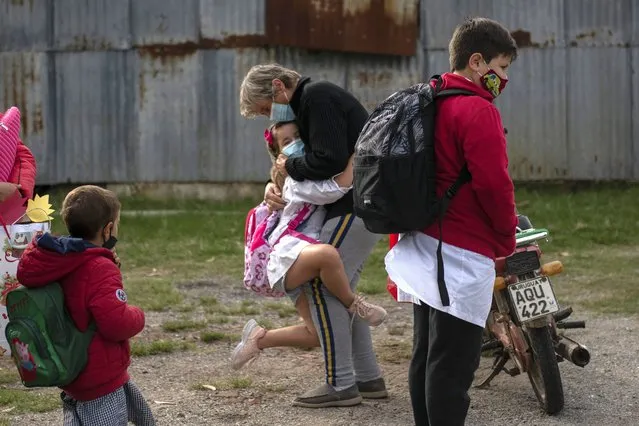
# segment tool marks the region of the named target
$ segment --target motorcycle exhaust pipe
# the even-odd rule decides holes
[[[584,346],[564,336],[560,335],[559,340],[555,345],[555,351],[558,355],[574,364],[575,366],[584,367],[590,362],[590,354],[588,349]]]

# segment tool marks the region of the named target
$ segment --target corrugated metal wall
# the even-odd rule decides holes
[[[270,164],[260,139],[267,120],[245,120],[239,115],[238,90],[243,76],[253,64],[275,60],[313,77],[328,79],[352,91],[369,110],[391,93],[433,74],[448,71],[447,44],[454,27],[467,15],[482,15],[500,20],[510,28],[523,49],[510,74],[511,82],[498,102],[508,131],[512,175],[519,180],[564,179],[639,180],[639,133],[632,121],[639,121],[639,76],[639,2],[631,0],[420,0],[420,35],[416,54],[412,57],[310,51],[286,47],[270,48],[248,47],[264,45],[266,0],[0,0],[0,107],[19,105],[23,114],[23,137],[38,159],[40,184],[103,182],[214,182],[263,181]]]

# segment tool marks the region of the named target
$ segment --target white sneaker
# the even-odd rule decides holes
[[[266,333],[266,331],[263,327],[259,326],[255,320],[251,319],[246,324],[243,330],[241,342],[237,345],[233,351],[230,359],[232,368],[237,371],[249,362],[257,358],[262,350],[258,348],[257,341],[263,337]]]

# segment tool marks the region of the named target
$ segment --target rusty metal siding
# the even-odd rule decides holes
[[[317,79],[326,79],[352,91],[370,111],[390,93],[449,69],[447,45],[454,28],[468,15],[488,16],[504,23],[512,32],[522,49],[510,72],[511,82],[496,103],[507,128],[511,174],[518,180],[571,179],[639,179],[639,47],[639,1],[624,0],[420,0],[420,29],[413,56],[402,56],[310,50],[283,46],[267,48],[265,13],[268,0],[8,0],[0,3],[0,109],[16,104],[23,113],[23,138],[37,158],[39,184],[98,182],[263,182],[271,165],[262,138],[268,119],[247,120],[239,115],[239,86],[249,68],[255,64],[276,61]],[[347,5],[358,10],[381,5],[381,0],[355,0]],[[344,5],[345,0],[313,0],[314,7],[325,8],[330,3]],[[408,2],[388,0],[395,10]],[[323,28],[337,29],[337,24],[322,22]],[[291,22],[293,35],[301,23]]]
[[[416,49],[419,30],[418,25],[418,0],[297,0],[293,2],[286,0],[269,0],[266,5],[266,33],[269,44],[294,47],[349,52],[411,56],[416,53]]]
[[[566,119],[568,123],[568,136],[566,140],[568,148],[570,177],[574,179],[591,179],[595,180],[618,179],[626,179],[632,176],[632,128],[631,117],[632,111],[630,55],[630,49],[609,47],[604,49],[574,48],[569,49],[567,67],[570,84],[567,88],[568,108]]]
[[[285,47],[276,49],[276,61],[284,66],[294,69],[303,75],[308,76],[315,80],[327,80],[343,88],[347,87],[347,78],[349,63],[349,57],[353,54],[349,54],[334,52],[311,52],[307,50]]]
[[[5,0],[0,3],[0,51],[4,52],[15,51],[45,51],[49,46],[51,21],[50,17],[51,9],[51,0]]]
[[[626,46],[631,42],[633,27],[633,4],[637,0],[564,0],[565,6],[567,39],[570,46],[588,47],[609,46]]]
[[[426,49],[448,49],[449,42],[455,27],[462,22],[465,17],[472,16],[478,16],[491,17],[493,13],[493,0],[421,0],[421,24],[422,40],[425,44]]]
[[[510,72],[512,81],[496,101],[496,105],[500,111],[504,125],[508,131],[507,135],[510,173],[514,179],[523,181],[564,179],[569,177],[566,116],[567,106],[567,90],[575,84],[564,70],[568,69],[565,49],[527,49],[512,66]]]
[[[199,0],[132,0],[131,5],[131,16],[134,45],[177,44],[197,41],[199,37]]]
[[[632,137],[630,142],[632,147],[632,177],[635,181],[639,180],[639,48],[634,48],[631,50],[632,62],[632,99]]]
[[[268,176],[268,172],[271,163],[267,154],[263,137],[264,131],[269,124],[268,119],[263,117],[247,120],[239,115],[239,88],[245,75],[252,66],[260,63],[271,62],[275,61],[275,51],[271,49],[244,49],[236,51],[234,67],[232,74],[226,81],[230,85],[234,86],[232,92],[235,95],[228,99],[221,98],[221,105],[227,117],[234,119],[236,124],[236,130],[235,139],[230,139],[232,146],[227,160],[233,169],[228,171],[226,179],[230,182],[248,181],[263,182]],[[220,143],[229,143],[227,140]]]
[[[422,73],[417,57],[408,58],[400,57],[384,57],[357,55],[349,59],[347,81],[347,89],[357,97],[370,114],[376,106],[386,98],[397,91],[415,84],[423,80]]]
[[[136,133],[135,124],[137,120],[133,95],[132,52],[61,52],[56,55],[55,63],[56,71],[54,99],[56,119],[56,145],[54,165],[54,182],[88,183],[93,182],[119,182],[136,181],[136,156],[135,147]]]
[[[421,35],[427,49],[446,50],[451,37],[456,26],[463,22],[466,17],[480,16],[498,20],[509,28],[520,47],[560,47],[565,45],[564,28],[564,0],[446,0],[421,0]]]
[[[135,56],[135,106],[139,117],[137,147],[139,172],[137,179],[143,181],[170,181],[175,182],[196,181],[200,178],[197,167],[198,153],[197,123],[200,74],[199,53],[173,57],[159,56],[140,50]]]
[[[223,41],[223,44],[232,44],[233,38],[242,37],[244,38],[252,36],[264,36],[265,32],[265,0],[236,0],[232,1],[224,0],[200,0],[200,22],[202,38]]]
[[[635,47],[639,45],[639,3],[635,2],[631,4],[632,12],[632,23],[631,46]]]
[[[71,50],[75,51],[96,50],[114,50],[127,49],[131,47],[131,38],[130,5],[129,1],[99,0],[53,0],[52,4],[54,25],[53,32],[53,48],[57,50]]]
[[[204,51],[203,56],[203,69],[213,71],[204,73],[202,90],[199,134],[201,142],[199,165],[205,172],[206,180],[231,182],[252,181],[256,182],[265,181],[271,164],[264,145],[263,134],[269,120],[263,117],[249,120],[239,116],[239,87],[244,76],[252,64],[273,60],[272,52],[259,49],[246,49],[241,52],[229,49],[215,51]]]
[[[506,25],[520,48],[532,47],[537,48],[566,47],[565,26],[565,7],[564,0],[494,0],[493,10],[490,17]]]
[[[49,57],[46,53],[26,52],[13,52],[9,53],[0,53],[0,107],[3,111],[15,104],[21,111],[22,130],[21,137],[23,141],[31,150],[37,161],[38,175],[39,180],[48,181],[54,179],[54,172],[51,167],[51,161],[55,153],[51,141],[54,136],[54,127],[55,123],[54,110],[48,103],[49,99],[49,86],[48,78],[50,71],[50,62]]]

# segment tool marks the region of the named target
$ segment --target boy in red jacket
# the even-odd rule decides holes
[[[443,75],[442,89],[461,89],[475,94],[445,97],[438,100],[435,127],[435,146],[437,193],[441,198],[466,164],[473,180],[461,187],[450,203],[442,222],[442,253],[446,286],[450,300],[449,306],[443,306],[438,288],[436,251],[440,234],[437,222],[422,233],[405,234],[387,255],[386,264],[389,275],[399,288],[420,301],[414,305],[414,348],[409,373],[409,386],[416,425],[456,426],[464,424],[470,402],[468,391],[479,362],[482,334],[492,301],[495,257],[506,256],[514,251],[517,220],[515,211],[514,188],[509,176],[505,134],[499,112],[492,102],[506,87],[508,67],[517,56],[517,47],[508,30],[495,21],[483,18],[474,18],[466,21],[455,30],[449,46],[451,72]]]
[[[143,310],[127,304],[127,296],[123,289],[122,278],[113,249],[117,241],[120,212],[120,203],[112,192],[96,186],[81,186],[70,192],[64,200],[61,215],[69,233],[69,237],[54,237],[46,233],[30,244],[23,254],[18,267],[17,278],[26,287],[33,288],[56,282],[61,284],[64,294],[66,308],[80,331],[85,331],[92,320],[98,328],[88,350],[88,362],[82,373],[70,384],[62,389],[64,425],[126,425],[128,420],[137,425],[149,426],[155,424],[151,410],[137,387],[129,378],[127,369],[130,363],[129,339],[137,334],[144,328],[145,320]]]

